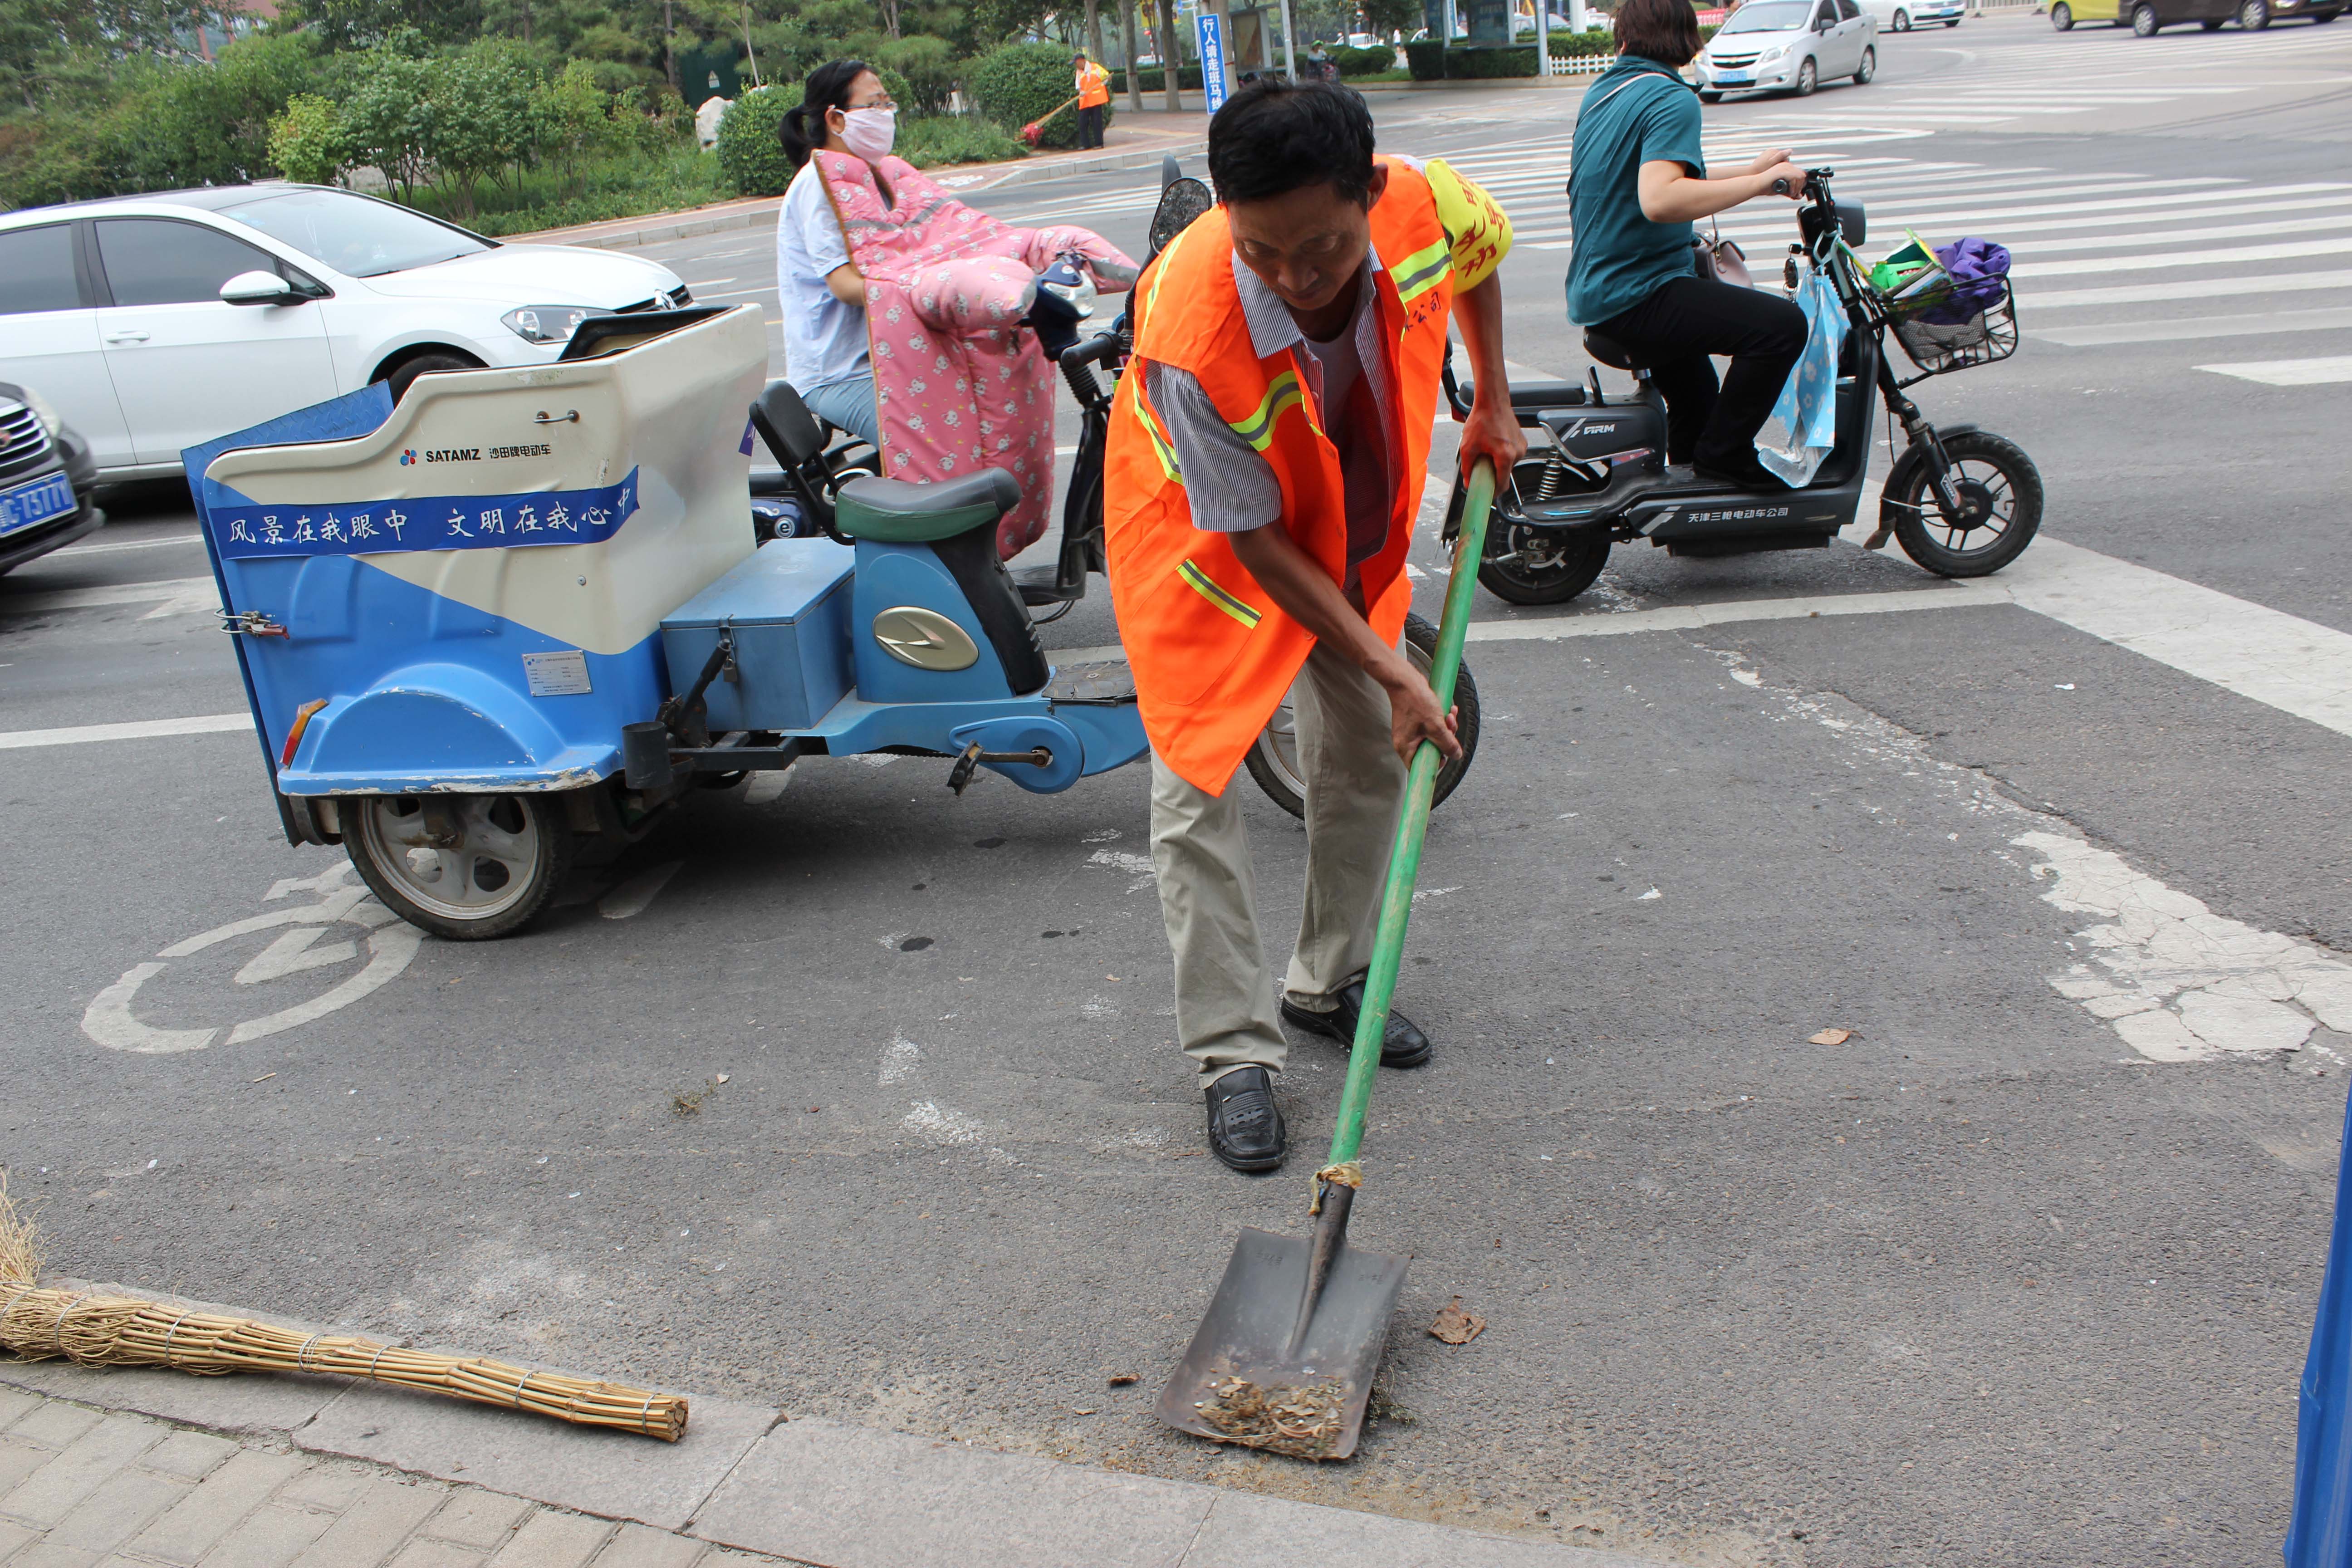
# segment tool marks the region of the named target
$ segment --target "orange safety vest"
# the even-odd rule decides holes
[[[1277,606],[1239,561],[1226,534],[1195,528],[1176,457],[1145,390],[1145,360],[1192,373],[1217,410],[1274,468],[1284,500],[1281,526],[1338,583],[1344,581],[1347,537],[1341,471],[1336,449],[1308,410],[1300,367],[1288,348],[1265,360],[1256,356],[1238,293],[1229,225],[1221,205],[1188,226],[1152,264],[1132,294],[1136,347],[1111,414],[1106,459],[1105,527],[1112,595],[1147,732],[1156,753],[1187,782],[1219,795],[1302,668],[1316,638]],[[1370,212],[1372,244],[1383,265],[1374,278],[1391,396],[1389,446],[1395,484],[1388,542],[1358,569],[1371,626],[1387,642],[1398,638],[1412,596],[1403,566],[1418,515],[1455,279],[1449,242],[1427,174],[1409,161],[1382,158],[1391,172],[1383,195]]]
[[[1076,81],[1079,109],[1104,106],[1109,101],[1109,73],[1099,65],[1090,60],[1076,71]]]

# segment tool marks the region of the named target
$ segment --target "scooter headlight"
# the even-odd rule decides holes
[[[512,310],[499,318],[503,326],[535,345],[566,342],[584,319],[614,313],[599,308],[572,305],[530,305]]]

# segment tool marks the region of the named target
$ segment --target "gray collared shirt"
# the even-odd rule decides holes
[[[1349,584],[1353,585],[1356,563],[1378,552],[1389,531],[1392,503],[1386,422],[1376,418],[1359,424],[1340,417],[1349,407],[1387,407],[1386,363],[1381,346],[1375,279],[1383,267],[1375,251],[1368,249],[1357,310],[1349,328],[1329,344],[1308,341],[1283,302],[1235,255],[1231,260],[1254,351],[1261,359],[1292,349],[1318,426],[1335,442],[1346,480],[1344,504],[1350,542]],[[1277,521],[1284,511],[1279,482],[1270,463],[1226,422],[1192,373],[1147,361],[1146,391],[1170,436],[1194,525],[1205,531],[1246,531]],[[1367,405],[1349,402],[1346,387],[1360,374],[1369,384]]]

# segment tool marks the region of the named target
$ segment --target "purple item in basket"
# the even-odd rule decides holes
[[[1944,301],[1920,314],[1919,321],[1941,324],[1960,324],[1971,320],[2001,300],[2002,286],[2011,267],[2009,250],[2000,244],[1970,237],[1937,249],[1936,257],[1952,280],[1952,290]]]

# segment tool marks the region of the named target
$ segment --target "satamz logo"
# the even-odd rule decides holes
[[[418,461],[418,454],[415,448],[403,449],[399,460],[400,466],[415,466]]]
[[[481,460],[481,448],[457,448],[454,449],[428,449],[425,454],[425,460],[428,463],[462,462],[476,462]]]

